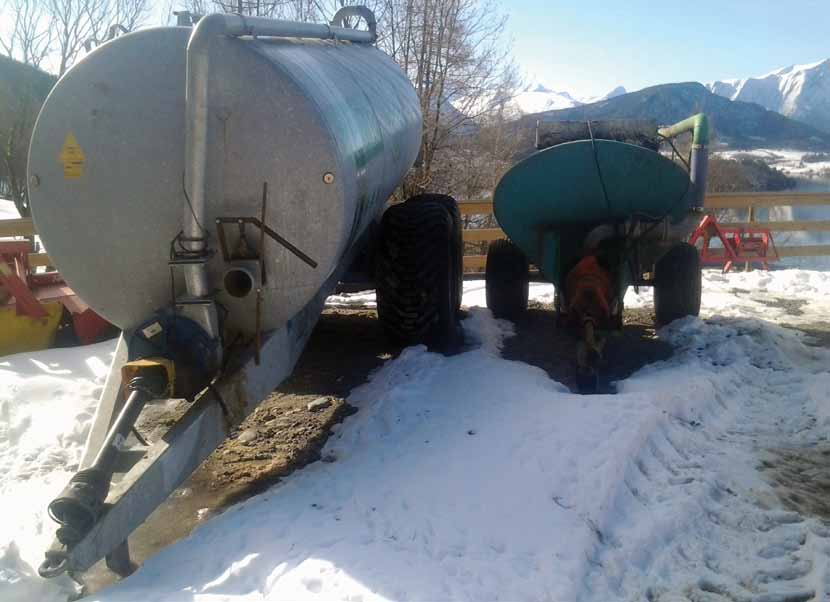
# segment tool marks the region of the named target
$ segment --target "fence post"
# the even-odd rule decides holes
[[[755,215],[754,206],[749,205],[748,210],[748,217],[747,221],[750,223],[750,228],[752,225],[755,221]],[[750,272],[752,269],[751,262],[747,261],[745,264],[745,272]]]

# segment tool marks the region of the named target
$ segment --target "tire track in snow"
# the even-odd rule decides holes
[[[830,531],[819,519],[785,509],[773,485],[766,481],[758,468],[767,449],[810,445],[825,437],[817,419],[827,401],[826,388],[822,399],[811,393],[811,383],[826,378],[830,352],[804,346],[796,333],[754,320],[726,319],[705,323],[689,320],[667,329],[667,334],[680,348],[674,360],[701,371],[702,414],[699,419],[671,415],[650,437],[637,457],[632,459],[596,547],[580,597],[582,601],[643,600],[654,602],[804,602],[830,599]]]

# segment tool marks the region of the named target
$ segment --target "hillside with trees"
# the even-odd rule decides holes
[[[31,65],[0,56],[0,196],[14,200],[19,213],[28,217],[29,211],[26,190],[26,164],[29,142],[36,118],[42,104],[55,82],[55,77],[38,69]]]
[[[26,186],[26,164],[30,137],[40,107],[54,84],[86,51],[122,32],[130,31],[146,22],[150,8],[150,0],[0,0],[0,22],[4,26],[0,31],[0,150],[0,196],[12,199],[21,215],[30,216]]]

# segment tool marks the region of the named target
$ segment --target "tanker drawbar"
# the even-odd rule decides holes
[[[224,439],[228,433],[290,374],[329,296],[359,255],[370,277],[378,276],[378,303],[384,328],[403,343],[425,342],[443,350],[457,342],[462,269],[460,222],[453,198],[424,194],[384,211],[388,200],[414,163],[421,143],[422,122],[418,97],[403,71],[376,46],[375,18],[368,8],[349,6],[321,25],[217,13],[194,20],[193,26],[151,28],[117,37],[91,52],[60,79],[43,106],[32,136],[28,168],[33,219],[54,263],[74,290],[96,311],[123,330],[77,473],[48,509],[60,528],[39,571],[46,578],[67,572],[76,578],[100,559],[121,576],[134,570],[126,539]],[[146,405],[172,398],[191,400],[189,408],[160,440],[147,441],[133,428]],[[358,21],[365,29],[345,26]]]

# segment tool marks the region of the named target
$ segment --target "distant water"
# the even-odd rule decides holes
[[[801,220],[830,220],[830,206],[818,206],[816,207],[790,207],[771,210],[768,215],[770,220],[784,220],[788,219]],[[792,233],[778,233],[775,239],[776,244],[780,246],[792,246],[814,244],[830,244],[830,232],[794,232]],[[789,267],[796,267],[813,269],[830,270],[830,256],[822,257],[788,258],[780,263]],[[795,192],[830,192],[830,179],[808,178],[796,178]],[[759,219],[765,218],[759,215]]]
[[[814,178],[801,178],[795,177],[796,182],[795,191],[802,192],[830,192],[830,179]]]

